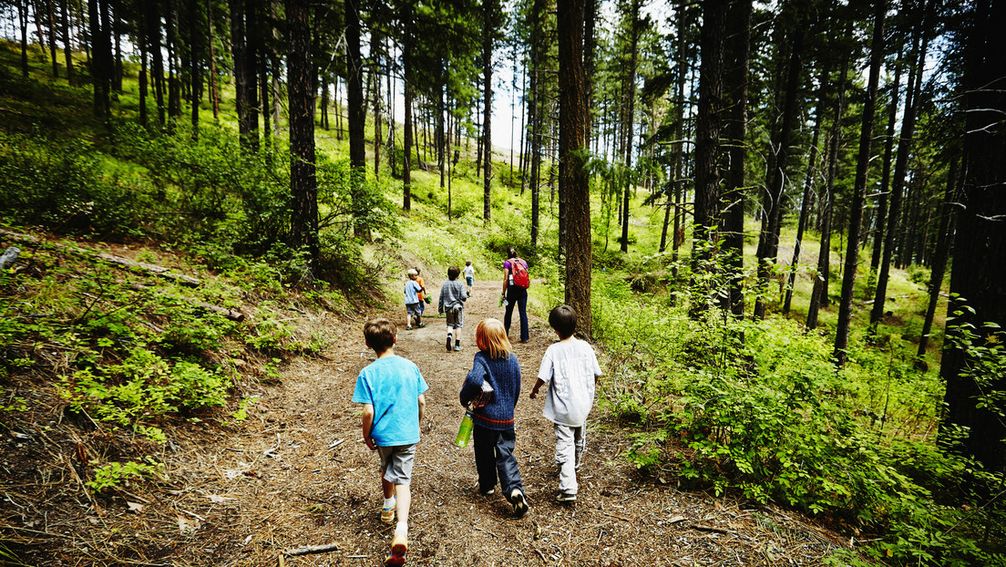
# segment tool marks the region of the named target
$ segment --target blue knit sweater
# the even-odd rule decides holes
[[[507,358],[493,359],[481,351],[474,355],[473,367],[468,374],[460,392],[460,401],[465,407],[480,394],[483,381],[487,381],[494,391],[491,401],[485,406],[474,410],[473,417],[476,425],[492,430],[510,430],[514,428],[514,410],[519,398],[521,383],[521,370],[516,356],[511,352]]]

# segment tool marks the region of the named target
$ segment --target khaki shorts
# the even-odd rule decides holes
[[[397,485],[409,485],[414,464],[416,444],[399,446],[378,447],[377,450],[380,457],[384,480]]]
[[[446,326],[453,328],[462,328],[464,321],[464,311],[461,305],[446,309]]]

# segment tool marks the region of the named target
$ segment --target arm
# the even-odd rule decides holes
[[[426,403],[425,394],[421,394],[418,396],[419,418],[420,423],[422,423],[425,411]]]
[[[472,369],[467,375],[459,394],[459,400],[461,404],[466,407],[481,393],[481,386],[484,381],[484,377],[481,372],[477,361]]]
[[[447,290],[447,285],[442,285],[440,295],[438,301],[438,314],[443,314],[445,309],[445,297]]]
[[[376,446],[372,437],[371,436],[371,431],[373,426],[374,412],[374,408],[372,404],[364,404],[361,419],[361,426],[363,439],[369,449],[375,450]]]
[[[536,383],[529,395],[530,399],[535,399],[540,388],[547,383],[539,378]]]

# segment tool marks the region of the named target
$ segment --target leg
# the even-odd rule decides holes
[[[574,429],[575,460],[575,469],[578,470],[582,462],[582,455],[586,446],[586,423],[584,425]]]
[[[479,479],[479,493],[485,494],[494,489],[497,483],[496,457],[494,453],[498,432],[475,425],[473,429],[473,440],[476,468]]]
[[[495,463],[504,495],[509,496],[515,488],[523,493],[524,489],[517,462],[514,455],[515,443],[515,431],[512,429],[507,431],[499,431],[495,443]]]
[[[522,288],[518,288],[519,290],[517,300],[519,304],[520,330],[520,338],[521,342],[527,342],[529,339],[529,328],[527,312],[527,307],[528,293],[526,289]]]
[[[575,445],[573,428],[555,423],[554,427],[556,436],[556,452],[555,456],[556,462],[559,467],[559,492],[567,495],[574,495],[579,491],[575,471]]]
[[[509,335],[512,319],[513,311],[516,303],[514,290],[516,286],[509,286],[507,289],[506,298],[507,304],[505,308],[504,322],[505,332]]]
[[[399,484],[394,486],[397,501],[398,524],[396,527],[396,534],[401,531],[406,536],[408,532],[408,523],[411,500],[410,484]]]
[[[446,347],[449,352],[451,349],[451,345],[453,337],[453,328],[449,323],[447,326],[447,334]]]

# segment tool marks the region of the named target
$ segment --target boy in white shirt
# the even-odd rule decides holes
[[[530,394],[530,399],[535,399],[540,388],[545,385],[549,385],[542,414],[553,423],[556,436],[556,462],[559,467],[559,490],[556,500],[564,503],[575,502],[578,489],[576,474],[585,446],[585,422],[594,401],[596,379],[602,374],[594,351],[590,344],[573,336],[576,329],[577,314],[573,308],[567,305],[560,305],[549,313],[549,324],[557,334],[560,340],[548,347],[540,365],[537,381]]]
[[[475,270],[473,266],[471,260],[466,261],[466,265],[463,271],[469,293],[470,295],[474,284],[474,276]]]

